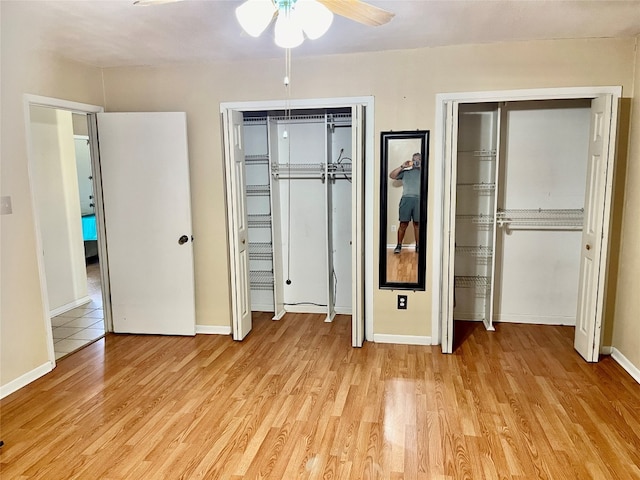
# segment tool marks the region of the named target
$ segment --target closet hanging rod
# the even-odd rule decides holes
[[[351,164],[347,163],[342,163],[338,164],[334,163],[324,164],[325,163],[302,164],[281,164],[273,163],[271,167],[271,172],[274,179],[319,179],[323,181],[327,178],[334,179],[350,179],[351,170]]]

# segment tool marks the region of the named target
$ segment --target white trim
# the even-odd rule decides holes
[[[68,303],[50,311],[50,317],[54,317],[60,315],[90,302],[92,297],[86,296]]]
[[[327,306],[321,306],[307,304],[291,305],[285,304],[284,307],[285,312],[290,313],[309,313],[326,315],[327,311]]]
[[[50,314],[50,310],[44,260],[41,253],[43,250],[42,235],[36,209],[36,201],[34,187],[34,161],[32,145],[31,124],[30,105],[40,106],[66,110],[79,113],[97,113],[105,111],[103,107],[55,98],[29,94],[23,94],[23,107],[25,126],[25,133],[27,157],[27,162],[33,224],[36,240],[36,256],[38,267],[42,304],[42,322],[44,323],[48,356],[51,366],[55,367],[56,363]]]
[[[0,386],[0,400],[13,393],[46,374],[52,371],[55,366],[55,364],[51,362],[47,362],[4,385]]]
[[[231,335],[231,326],[222,326],[200,325],[195,324],[195,333],[198,334],[226,335]]]
[[[611,353],[611,357],[640,384],[640,368],[637,367],[628,359],[617,349],[615,347],[611,347],[612,351]]]
[[[551,315],[545,316],[521,314],[494,314],[493,322],[528,324],[548,325],[569,326],[575,326],[575,316],[571,316]],[[464,318],[460,317],[461,321]]]
[[[601,346],[600,350],[600,354],[603,355],[611,355],[613,351],[614,347],[610,346]]]
[[[374,334],[374,342],[379,343],[397,344],[414,345],[420,345],[424,346],[428,345],[432,345],[432,338],[427,336],[400,335],[388,334]]]
[[[352,315],[352,308],[350,307],[335,307],[335,314],[342,315]]]
[[[434,142],[434,150],[432,158],[435,163],[433,199],[435,203],[432,215],[434,228],[431,241],[433,246],[431,259],[432,273],[432,337],[435,344],[442,344],[442,323],[446,320],[441,317],[441,292],[443,287],[441,283],[442,274],[441,265],[444,232],[442,230],[442,223],[444,203],[443,194],[444,181],[445,143],[444,139],[446,118],[445,113],[445,106],[448,101],[455,101],[461,103],[497,102],[512,101],[541,100],[592,98],[608,94],[613,95],[614,101],[622,97],[622,86],[591,86],[589,87],[567,87],[495,91],[442,93],[436,94],[436,104]],[[615,122],[616,118],[611,119]]]
[[[81,113],[99,113],[104,111],[104,107],[55,98],[29,94],[24,94],[23,96],[24,100],[28,107],[29,104],[33,105],[56,108]]]
[[[274,305],[272,304],[252,304],[251,307],[251,311],[254,312],[258,312],[273,313],[274,311]]]
[[[365,188],[364,197],[364,229],[365,263],[364,285],[365,301],[365,340],[371,340],[374,336],[373,300],[374,288],[373,280],[375,267],[373,246],[374,230],[374,193],[375,135],[375,98],[371,96],[354,96],[352,97],[337,97],[306,99],[293,99],[287,102],[287,108],[295,109],[312,108],[332,108],[349,107],[360,104],[365,106],[365,140],[364,173]],[[285,104],[284,100],[220,102],[220,112],[224,113],[228,110],[254,111],[282,109]]]

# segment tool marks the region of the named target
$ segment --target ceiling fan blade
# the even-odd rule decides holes
[[[369,4],[359,0],[316,0],[325,6],[335,14],[340,15],[357,22],[371,26],[379,26],[388,23],[395,15],[395,14]]]

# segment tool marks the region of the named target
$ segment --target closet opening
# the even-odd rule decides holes
[[[338,314],[351,314],[351,187],[352,183],[351,112],[349,108],[251,112],[243,114],[244,124],[247,212],[249,232],[249,274],[252,311],[273,312],[275,319],[281,318],[286,312],[319,313],[329,322]]]
[[[269,312],[274,320],[280,320],[287,312],[316,314],[319,321],[332,322],[337,315],[351,316],[353,346],[361,346],[365,338],[364,295],[364,273],[365,241],[363,232],[364,220],[364,147],[369,141],[364,129],[365,107],[347,99],[328,106],[311,105],[263,108],[250,105],[221,106],[225,135],[225,155],[233,320],[231,329],[235,340],[241,340],[251,330],[251,312]]]
[[[599,351],[615,138],[617,102],[613,94],[590,95],[570,94],[560,98],[546,97],[538,93],[531,98],[510,98],[491,101],[450,101],[446,106],[446,152],[444,166],[445,190],[441,300],[443,353],[452,353],[457,321],[482,321],[486,330],[494,330],[498,322],[573,326],[575,334],[574,348],[588,361],[597,361]]]
[[[29,171],[39,255],[38,262],[44,318],[47,327],[48,351],[51,364],[64,357],[103,337],[107,331],[104,278],[105,271],[96,219],[98,213],[97,184],[94,173],[98,164],[91,149],[87,106],[64,101],[26,95],[25,100],[25,113]]]

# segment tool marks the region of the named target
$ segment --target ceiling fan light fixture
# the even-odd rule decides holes
[[[302,29],[290,11],[285,12],[281,10],[276,20],[274,31],[276,45],[282,48],[294,48],[302,44],[304,40],[304,37]]]
[[[331,25],[333,20],[333,13],[327,8],[316,0],[297,0],[295,4],[295,18],[300,24],[304,32],[308,38],[313,40],[319,38],[327,32]]]
[[[236,8],[235,14],[242,28],[250,35],[254,37],[260,36],[271,22],[277,9],[272,0],[248,0]]]

